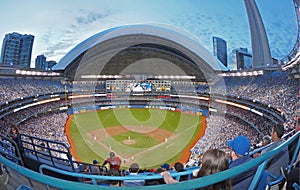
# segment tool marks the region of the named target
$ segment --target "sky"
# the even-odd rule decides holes
[[[233,49],[241,47],[247,48],[251,53],[251,46],[250,33],[245,5],[243,0],[42,0],[0,0],[0,46],[2,47],[3,37],[8,33],[17,32],[21,34],[30,34],[35,36],[32,54],[32,61],[31,67],[34,67],[34,63],[36,56],[43,54],[47,57],[47,61],[54,60],[58,62],[64,55],[81,42],[93,35],[110,28],[122,25],[139,24],[156,24],[169,26],[185,33],[199,40],[200,44],[206,48],[212,53],[212,36],[220,37],[227,41],[227,50],[229,55]],[[297,22],[293,0],[256,0],[256,2],[263,20],[269,41],[272,57],[280,59],[286,56],[295,45],[297,37]]]

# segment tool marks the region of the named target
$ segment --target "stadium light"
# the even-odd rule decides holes
[[[60,73],[52,72],[47,72],[35,71],[25,70],[21,70],[17,69],[15,72],[15,74],[20,75],[35,76],[60,76]]]
[[[246,72],[248,71],[236,72],[231,72],[218,74],[219,76],[226,77],[239,77],[244,76],[242,77],[247,76],[254,76],[263,75],[264,71],[263,73],[263,70],[260,70],[256,71],[250,71]]]

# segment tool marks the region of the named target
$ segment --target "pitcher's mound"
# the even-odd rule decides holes
[[[126,140],[125,140],[122,142],[126,145],[131,145],[136,143],[136,141],[134,140],[130,140],[132,139],[128,140],[130,139]]]

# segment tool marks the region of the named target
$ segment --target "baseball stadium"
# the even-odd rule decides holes
[[[1,128],[0,139],[0,189],[33,189],[64,190],[79,189],[239,189],[286,189],[289,184],[288,176],[297,168],[300,144],[299,66],[300,62],[299,33],[294,49],[284,59],[275,61],[267,54],[268,44],[264,43],[264,26],[258,23],[251,32],[253,50],[253,68],[248,70],[231,71],[195,39],[183,31],[166,26],[150,24],[135,24],[115,27],[100,32],[79,43],[65,55],[51,71],[40,71],[4,66],[0,66],[0,124]],[[222,159],[222,154],[226,155],[226,168],[213,173],[211,167],[209,175],[200,175],[205,168],[207,156],[212,151],[220,151],[215,160]],[[240,158],[247,157],[248,161],[233,167],[229,163],[234,162],[233,151]],[[249,149],[244,153],[238,153],[246,147],[240,137],[247,138]],[[271,162],[276,162],[276,172],[268,173]],[[294,0],[299,23],[299,0]],[[293,180],[292,189],[300,189],[299,182]],[[177,165],[183,165],[181,171],[177,171]],[[231,144],[238,141],[238,149]],[[267,136],[271,142],[264,144]],[[249,186],[237,186],[247,182]],[[245,5],[249,11],[252,5]],[[265,47],[256,51],[255,47]],[[134,183],[136,186],[125,185]]]

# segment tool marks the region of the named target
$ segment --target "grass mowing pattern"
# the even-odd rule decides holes
[[[90,112],[74,115],[71,123],[70,130],[71,137],[74,142],[77,155],[82,161],[90,162],[94,159],[98,159],[100,162],[107,157],[110,150],[106,149],[91,138],[88,134],[98,129],[119,126],[141,126],[153,127],[153,130],[158,129],[163,129],[172,132],[178,136],[172,141],[170,140],[166,143],[161,143],[158,148],[153,149],[153,151],[146,151],[151,147],[158,144],[157,140],[150,137],[150,138],[141,133],[132,132],[128,132],[101,139],[101,143],[107,146],[112,146],[114,151],[115,151],[120,155],[135,156],[134,160],[138,162],[143,167],[148,167],[157,166],[164,162],[173,163],[177,161],[185,147],[189,145],[200,130],[201,115],[199,116],[177,112],[154,109],[129,109],[121,108],[123,109],[104,110],[97,112]],[[121,142],[129,138],[128,136],[138,142],[133,145],[125,145]]]
[[[160,143],[159,142],[159,141],[153,138],[147,137],[145,137],[145,135],[139,133],[133,132],[128,132],[117,135],[116,135],[112,137],[113,139],[119,142],[124,142],[122,141],[128,140],[128,137],[134,137],[134,139],[136,143],[130,145],[128,143],[127,146],[134,148],[149,148],[154,146]]]

